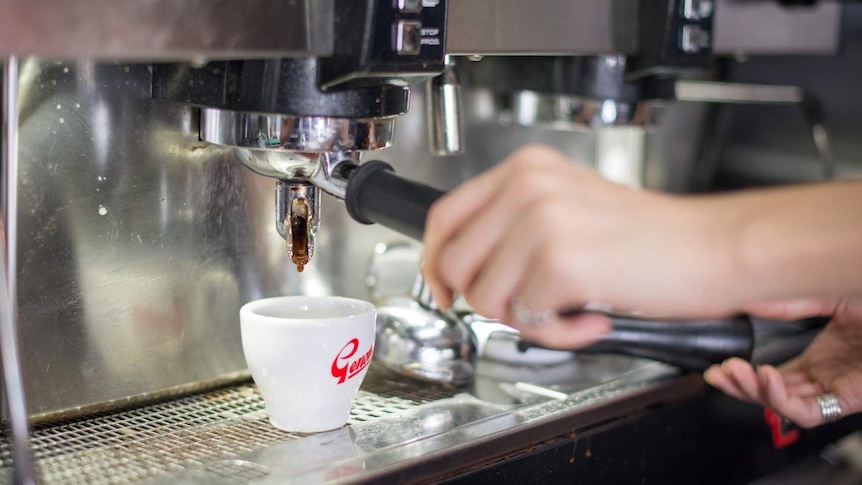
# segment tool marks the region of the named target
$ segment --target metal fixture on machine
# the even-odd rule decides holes
[[[33,459],[30,449],[29,426],[21,362],[17,320],[16,301],[17,292],[14,275],[17,257],[15,245],[3,244],[0,254],[0,366],[2,370],[3,392],[1,397],[6,407],[0,412],[6,413],[12,442],[12,457],[14,461],[13,480],[17,483],[29,485],[37,483]],[[3,170],[3,178],[7,180],[17,178],[18,159],[19,65],[17,57],[10,56],[3,67],[2,116],[2,150],[0,154]],[[15,193],[7,191],[2,202],[4,212],[0,218],[0,229],[5,234],[14,233],[17,216]]]
[[[453,312],[438,309],[422,276],[417,269],[418,251],[416,246],[405,241],[390,244],[378,243],[368,263],[366,285],[378,311],[374,359],[393,372],[424,381],[459,386],[472,382],[475,376],[478,357],[476,335],[464,321]],[[414,273],[412,290],[407,295],[402,288],[393,288],[409,279]]]
[[[582,57],[513,57],[499,58],[487,57],[478,62],[463,62],[458,65],[462,70],[465,85],[491,91],[495,105],[493,109],[500,123],[562,131],[577,131],[593,133],[595,137],[595,151],[593,159],[598,170],[612,180],[634,186],[641,186],[642,179],[640,171],[645,153],[644,137],[648,129],[656,123],[658,112],[644,93],[642,81],[630,82],[628,76],[630,61],[624,54]],[[550,77],[540,73],[554,73]]]
[[[286,239],[288,252],[300,272],[312,258],[320,211],[319,188],[338,198],[346,198],[346,176],[354,172],[362,152],[383,149],[391,144],[396,118],[407,111],[411,84],[434,78],[444,70],[446,2],[392,2],[388,0],[369,0],[341,6],[334,20],[332,55],[319,57],[218,62],[199,67],[171,64],[153,66],[153,97],[201,106],[201,141],[234,148],[242,163],[257,173],[277,179],[276,224],[279,234]],[[460,131],[451,131],[458,123],[457,85],[452,84],[452,71],[439,81],[441,130],[437,135],[443,153],[460,151]]]
[[[428,83],[426,98],[426,111],[429,134],[429,147],[432,154],[442,156],[462,154],[464,152],[461,91],[461,87],[454,61],[447,55],[446,62],[446,67],[440,75],[431,79]]]

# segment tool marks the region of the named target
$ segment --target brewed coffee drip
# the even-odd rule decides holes
[[[302,272],[304,268],[308,263],[310,258],[308,249],[309,237],[309,208],[305,199],[295,199],[291,202],[290,239],[292,261],[296,266],[298,272]]]

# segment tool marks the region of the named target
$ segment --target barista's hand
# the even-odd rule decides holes
[[[702,210],[692,210],[690,199],[632,189],[607,181],[590,168],[570,161],[557,151],[540,145],[522,148],[497,167],[469,181],[431,206],[426,228],[423,272],[439,305],[448,307],[454,293],[461,293],[474,310],[483,315],[517,325],[511,314],[510,303],[516,296],[531,311],[572,309],[592,302],[618,309],[633,309],[649,314],[669,314],[702,317],[730,314],[741,304],[733,301],[721,272],[731,266],[725,228]],[[590,314],[534,328],[520,326],[527,339],[550,348],[573,348],[591,342],[610,328],[605,316]]]
[[[777,413],[803,427],[810,428],[821,424],[820,408],[816,400],[817,396],[827,392],[833,393],[838,400],[844,416],[862,411],[862,300],[845,300],[815,301],[811,300],[749,308],[750,313],[776,319],[795,319],[819,315],[833,315],[832,320],[802,354],[777,368],[767,365],[759,366],[756,370],[746,361],[736,358],[727,360],[720,366],[713,366],[705,372],[704,377],[708,383],[737,398],[770,407]]]

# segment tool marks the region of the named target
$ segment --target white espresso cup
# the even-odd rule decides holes
[[[265,404],[271,423],[279,429],[295,432],[318,432],[339,428],[347,422],[353,399],[366,374],[371,361],[375,336],[376,312],[374,305],[365,301],[340,297],[284,296],[253,301],[243,306],[240,311],[242,345],[247,364]]]

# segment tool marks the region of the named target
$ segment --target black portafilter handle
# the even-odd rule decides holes
[[[613,330],[598,342],[581,351],[596,353],[610,353],[641,357],[657,360],[688,370],[702,370],[713,364],[734,356],[750,359],[754,343],[751,321],[744,316],[718,320],[664,322],[612,316]],[[364,224],[378,223],[416,240],[422,240],[428,211],[433,203],[444,195],[443,191],[397,176],[390,165],[381,161],[370,161],[360,165],[349,175],[345,199],[347,211],[353,219]]]
[[[358,222],[366,224],[378,223],[421,242],[424,233],[426,218],[431,205],[446,193],[432,187],[399,177],[390,165],[381,161],[369,161],[358,166],[349,176],[345,198],[346,209],[351,217]]]
[[[753,326],[749,318],[743,315],[722,319],[686,321],[655,321],[608,315],[612,323],[612,329],[597,342],[575,351],[579,353],[614,354],[645,358],[660,361],[688,371],[702,371],[731,357],[739,357],[747,360],[751,358],[754,346]],[[519,345],[520,350],[525,351],[531,347],[539,347],[523,340]]]

